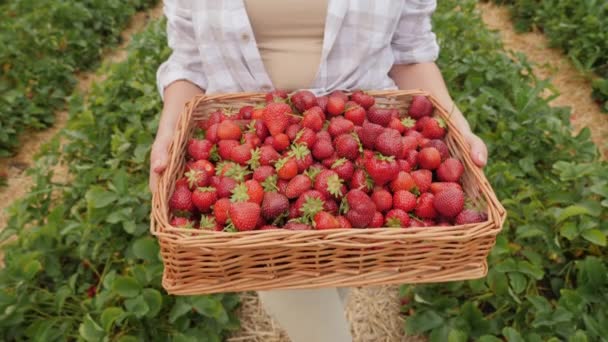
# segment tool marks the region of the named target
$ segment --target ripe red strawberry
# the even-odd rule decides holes
[[[422,131],[424,127],[432,118],[428,116],[426,116],[417,120],[414,127],[418,132],[420,132]],[[425,136],[421,133],[421,136],[423,137]]]
[[[234,121],[230,120],[225,120],[218,125],[217,132],[217,137],[221,140],[240,140],[242,133],[241,129]]]
[[[265,165],[271,165],[275,163],[280,157],[279,153],[271,146],[265,145],[260,147],[260,164],[264,166]]]
[[[313,111],[313,109],[318,108],[319,112],[321,110],[318,106],[312,108],[305,112],[302,121],[302,126],[305,127],[309,128],[314,131],[316,132],[320,131],[323,127],[324,121],[323,117],[317,111]]]
[[[195,223],[191,220],[187,218],[181,217],[173,217],[170,223],[171,226],[179,228],[193,228]]]
[[[192,193],[189,188],[187,180],[184,177],[176,182],[174,191],[170,199],[169,204],[170,209],[174,212],[184,212],[188,213],[194,211],[195,208],[192,202]]]
[[[275,192],[266,192],[264,195],[261,208],[261,212],[262,216],[270,222],[279,216],[285,213],[289,210],[289,201],[285,195]]]
[[[251,132],[248,132],[243,134],[243,139],[242,137],[243,144],[249,145],[252,149],[261,145],[261,141],[260,139],[255,133]]]
[[[341,98],[345,102],[349,100],[349,98],[347,94],[344,91],[340,90],[333,90],[329,95],[329,97],[337,97]]]
[[[214,165],[210,162],[206,160],[197,160],[199,161],[194,161],[186,163],[186,172],[193,170],[205,171],[207,174],[209,178],[215,174],[215,169]]]
[[[312,189],[312,183],[309,177],[302,174],[299,174],[290,180],[285,191],[285,195],[290,199],[297,198],[301,195],[306,191]]]
[[[332,138],[328,131],[327,130],[323,130],[316,133],[316,141],[323,140],[331,142]]]
[[[352,160],[356,160],[360,154],[359,149],[359,145],[356,139],[352,135],[347,133],[348,134],[343,134],[334,139],[334,143],[337,154],[339,157],[343,157]]]
[[[308,154],[306,154],[301,158],[296,157],[295,159],[298,167],[298,173],[302,173],[311,166],[313,165],[314,161],[314,160],[312,156],[309,151]]]
[[[391,186],[391,190],[395,193],[402,190],[409,191],[416,187],[416,183],[414,179],[410,173],[404,171],[400,171],[390,185]]]
[[[477,223],[486,221],[488,218],[486,213],[479,212],[475,210],[469,209],[465,209],[455,217],[455,224],[460,225],[472,223]]]
[[[417,158],[418,165],[422,168],[429,170],[434,170],[440,166],[441,162],[441,156],[438,150],[433,147],[425,147],[418,153]]]
[[[300,131],[302,128],[302,126],[298,124],[290,124],[285,132],[287,135],[290,141],[291,141],[295,140],[297,135]]]
[[[234,188],[236,187],[237,183],[234,179],[227,177],[221,177],[219,183],[216,187],[218,197],[221,198],[229,197],[231,194]]]
[[[314,106],[318,105],[316,96],[312,92],[305,90],[301,90],[294,93],[291,97],[291,101],[297,110],[301,113]]]
[[[300,136],[299,138],[295,140],[295,143],[302,144],[303,144],[309,148],[313,148],[312,147],[316,141],[316,133],[312,130],[310,128],[304,127],[299,134]]]
[[[361,131],[358,134],[360,140],[364,148],[369,149],[373,149],[378,136],[384,131],[384,128],[381,126],[367,121],[363,123]]]
[[[215,188],[211,187],[197,187],[192,194],[192,201],[193,203],[199,211],[205,213],[209,211],[211,206],[217,201],[217,192]]]
[[[343,97],[330,95],[328,99],[326,107],[326,111],[331,115],[333,116],[337,116],[343,113],[345,108],[345,104],[346,102]]]
[[[393,198],[393,207],[396,209],[400,209],[406,211],[404,212],[409,212],[415,209],[417,203],[416,196],[410,192],[405,190],[401,190],[394,193]]]
[[[334,200],[330,198],[330,199],[325,200],[323,207],[324,210],[334,215],[338,213],[338,211],[339,207],[335,200]]]
[[[264,194],[264,190],[260,183],[258,181],[251,179],[244,182],[247,188],[247,194],[249,198],[249,201],[254,203],[261,204]]]
[[[421,194],[418,198],[417,203],[415,210],[415,215],[421,218],[427,218],[432,219],[436,217],[437,213],[433,204],[434,200],[434,195],[430,193],[426,192]]]
[[[203,139],[196,139],[192,138],[188,141],[187,152],[190,157],[195,160],[201,160],[201,159],[205,160],[209,158],[211,149],[213,145],[209,140]]]
[[[450,157],[449,150],[447,146],[443,140],[437,139],[433,139],[421,146],[426,147],[432,147],[436,148],[439,152],[441,156],[441,160],[444,161],[448,158]]]
[[[420,118],[424,116],[428,116],[432,114],[433,110],[433,105],[427,97],[423,96],[413,96],[412,100],[408,109],[408,115],[413,118],[416,119]]]
[[[445,124],[440,118],[431,118],[426,121],[423,127],[421,132],[423,136],[429,139],[440,139],[444,137],[446,133]]]
[[[401,158],[403,151],[403,147],[400,133],[396,130],[390,128],[386,128],[376,139],[375,146],[376,150],[386,156],[393,156],[396,158]]]
[[[421,133],[417,131],[412,129],[413,130],[407,130],[404,135],[405,136],[407,136],[415,138],[418,146],[421,146],[421,140],[424,138]]]
[[[317,97],[317,104],[324,112],[326,111],[326,107],[328,100],[328,96],[326,95],[322,96]]]
[[[199,170],[195,169],[193,169],[187,172],[184,175],[188,181],[188,185],[190,190],[194,190],[197,187],[204,187],[208,185],[209,181],[209,177],[206,171]]]
[[[260,230],[271,230],[280,229],[279,227],[272,225],[265,225],[261,227],[260,226]]]
[[[386,215],[386,225],[389,227],[400,227],[404,228],[410,226],[410,218],[408,214],[404,210],[398,209],[394,209],[389,211]]]
[[[274,102],[281,102],[287,99],[288,95],[288,93],[284,90],[274,90],[271,92],[266,93],[265,98],[265,99],[267,103]]]
[[[323,160],[333,155],[335,151],[332,143],[331,140],[321,139],[320,141],[317,133],[317,140],[314,145],[312,149],[312,155],[318,160]]]
[[[341,116],[330,119],[327,131],[328,131],[333,138],[337,137],[343,134],[349,133],[354,130],[354,123],[348,120]]]
[[[340,228],[352,228],[352,226],[350,222],[345,216],[337,216],[337,219],[339,223]]]
[[[312,230],[313,228],[309,225],[303,223],[293,222],[288,222],[284,227],[284,229],[291,230]]]
[[[223,160],[230,160],[231,154],[233,149],[239,146],[239,142],[236,140],[222,140],[217,143],[218,149],[218,153]]]
[[[365,170],[361,169],[356,169],[354,172],[352,177],[350,181],[350,189],[358,189],[370,194],[373,187],[373,182],[369,179],[367,174]]]
[[[282,133],[280,133],[273,137],[272,144],[272,146],[276,151],[281,152],[285,150],[289,147],[290,143],[290,139],[289,138],[286,134]]]
[[[267,127],[261,119],[257,119],[259,120],[255,120],[254,126],[256,135],[260,138],[261,141],[264,141],[270,134]]]
[[[343,181],[338,175],[335,171],[329,170],[323,170],[316,176],[314,184],[314,189],[318,191],[323,194],[327,198],[340,198],[345,195],[347,190],[345,186],[343,185]]]
[[[451,218],[456,216],[463,210],[464,206],[464,195],[463,191],[453,188],[449,188],[434,195],[433,204],[438,213],[445,217]]]
[[[401,139],[403,147],[403,154],[401,155],[406,155],[407,152],[411,150],[416,150],[418,146],[418,140],[416,137],[410,136],[405,136],[401,138]]]
[[[239,113],[239,115],[240,119],[249,120],[251,119],[254,108],[253,106],[247,105],[249,106],[244,106],[240,108]]]
[[[416,150],[411,150],[407,152],[405,156],[405,160],[407,161],[411,168],[415,168],[418,167],[418,153],[420,153]]]
[[[287,180],[291,179],[298,174],[298,166],[294,158],[284,158],[277,161],[275,165],[275,169],[277,170],[277,174],[280,179]]]
[[[453,158],[449,158],[439,165],[436,173],[439,180],[443,182],[459,182],[460,178],[464,172],[464,168],[462,164],[458,159]]]
[[[278,192],[282,194],[286,194],[285,193],[288,183],[288,181],[287,180],[279,179],[278,181],[277,179],[277,184]]]
[[[392,118],[392,112],[390,109],[382,108],[375,106],[368,109],[367,117],[370,122],[380,125],[386,128],[390,122]]]
[[[218,224],[223,226],[226,222],[228,218],[228,211],[230,207],[231,203],[229,199],[227,198],[221,198],[217,200],[217,201],[213,206],[213,210],[215,219]]]
[[[364,191],[353,189],[346,194],[346,202],[348,205],[348,210],[345,216],[349,220],[353,227],[360,228],[366,228],[372,221],[376,211],[376,207],[374,203]]]
[[[412,168],[411,167],[409,163],[405,160],[403,159],[399,159],[397,162],[399,166],[399,170],[401,171],[410,172]]]
[[[393,197],[390,192],[382,188],[376,188],[370,197],[375,204],[377,210],[381,212],[385,212],[389,210],[393,207]]]
[[[385,221],[384,217],[381,212],[377,211],[376,211],[374,215],[372,220],[368,226],[370,228],[379,228],[384,226],[384,221]]]
[[[411,172],[410,174],[414,180],[418,189],[420,193],[423,193],[428,191],[432,182],[432,172],[428,170],[424,169],[419,169],[421,170],[416,170]]]
[[[382,159],[377,156],[372,157],[364,162],[366,171],[374,182],[374,184],[380,186],[385,184],[391,181],[396,177],[399,172],[399,167],[397,163],[394,159]]]
[[[275,169],[271,166],[267,165],[263,165],[254,170],[253,175],[253,179],[261,183],[265,181],[266,179],[275,174]]]
[[[285,131],[289,124],[289,118],[287,114],[292,110],[286,103],[280,103],[272,102],[274,103],[269,103],[264,111],[262,119],[268,130],[271,135],[274,136]]]
[[[290,209],[294,212],[289,215],[293,214],[293,217],[297,217],[308,212],[308,214],[313,215],[317,212],[323,210],[325,200],[325,196],[320,192],[316,190],[308,190],[299,197],[298,197]]]
[[[361,126],[365,120],[366,116],[366,110],[358,104],[352,101],[346,102],[344,117],[358,126]]]
[[[359,104],[364,108],[367,109],[374,105],[375,103],[375,99],[371,96],[360,91],[355,91],[351,96],[351,100]]]
[[[315,228],[320,230],[323,229],[329,229],[340,228],[340,223],[336,217],[329,213],[324,211],[321,211],[314,215],[314,222],[313,224]]]
[[[229,210],[229,215],[231,220],[235,227],[239,231],[246,231],[253,230],[256,226],[261,213],[261,209],[259,205],[255,203],[249,202],[238,202],[236,203],[232,203]]]
[[[241,165],[246,165],[249,160],[251,159],[252,153],[252,147],[247,144],[243,144],[238,146],[237,146],[232,149],[230,155],[230,160],[231,160]]]
[[[354,165],[350,160],[343,158],[341,158],[334,161],[331,166],[331,169],[337,173],[340,178],[346,181],[350,181],[352,177],[355,170]]]
[[[214,124],[210,126],[209,127],[206,131],[205,135],[205,139],[208,140],[212,143],[217,143],[219,139],[217,135],[219,124]]]
[[[449,188],[457,189],[458,190],[462,191],[462,187],[458,183],[450,182],[432,182],[430,186],[430,192],[434,194],[436,194],[440,192]]]

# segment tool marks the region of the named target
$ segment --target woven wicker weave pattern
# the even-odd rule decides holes
[[[391,106],[405,113],[413,95],[425,95],[434,103],[436,114],[444,119],[448,127],[446,142],[452,155],[462,161],[465,168],[462,183],[466,195],[478,208],[487,208],[488,220],[481,223],[446,227],[350,229],[312,230],[306,231],[272,230],[231,233],[177,228],[170,225],[169,199],[177,179],[183,172],[185,166],[186,144],[196,126],[196,122],[217,109],[264,103],[264,93],[241,93],[197,97],[188,104],[179,122],[175,138],[170,148],[170,162],[159,182],[158,190],[153,197],[153,206],[151,218],[151,231],[159,240],[164,266],[163,286],[171,294],[187,295],[224,292],[295,288],[312,288],[407,283],[428,283],[480,278],[487,273],[487,257],[506,218],[506,213],[481,170],[474,165],[467,151],[467,145],[450,120],[448,112],[439,105],[435,98],[422,90],[369,92],[380,106]]]

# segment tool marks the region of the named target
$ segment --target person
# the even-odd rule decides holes
[[[436,7],[436,0],[281,0],[164,0],[164,11],[167,21],[168,43],[173,53],[157,70],[157,85],[164,104],[156,137],[151,150],[150,189],[155,192],[157,182],[168,163],[168,147],[173,137],[177,120],[187,101],[198,94],[251,91],[266,92],[276,89],[294,90],[307,89],[319,96],[335,90],[380,89],[422,89],[432,93],[445,108],[452,112],[451,118],[470,146],[471,159],[480,167],[486,164],[487,150],[483,141],[472,132],[466,120],[451,98],[435,61],[440,50],[432,29],[431,16]],[[286,331],[292,341],[337,342],[352,340],[343,309],[348,289],[327,288],[311,290],[260,291],[259,295],[264,307]]]

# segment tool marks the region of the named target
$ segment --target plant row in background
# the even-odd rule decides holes
[[[594,72],[598,77],[593,82],[593,96],[600,105],[604,111],[608,111],[608,2],[601,0],[494,0],[494,2],[509,5],[516,29],[520,31],[528,31],[536,27],[543,31],[552,46],[560,48],[567,54],[578,68],[592,76]]]
[[[530,65],[524,60],[511,61],[501,50],[499,39],[485,28],[475,10],[475,1],[444,0],[433,20],[443,48],[439,63],[452,92],[474,128],[488,144],[490,159],[486,172],[498,196],[508,211],[507,222],[489,259],[489,275],[481,280],[402,288],[406,304],[404,309],[414,312],[406,321],[407,332],[430,334],[432,341],[565,341],[599,341],[608,338],[608,254],[606,248],[608,229],[608,164],[599,161],[596,147],[590,143],[588,129],[572,137],[568,110],[550,107],[541,94],[547,85],[532,76]]]
[[[12,209],[12,217],[2,234],[1,241],[16,235],[18,240],[4,248],[5,267],[0,270],[0,340],[29,340],[52,341],[63,340],[112,341],[220,341],[226,332],[238,326],[234,311],[239,299],[234,294],[186,297],[168,296],[161,288],[162,265],[157,242],[149,233],[150,196],[147,186],[148,155],[157,125],[160,109],[160,100],[155,88],[155,70],[169,54],[163,22],[154,22],[133,41],[127,61],[112,66],[105,81],[93,87],[85,105],[78,97],[70,101],[71,116],[64,134],[65,145],[61,153],[56,140],[48,146],[32,171],[36,184],[28,196]],[[70,181],[53,180],[52,169],[59,162],[69,166]]]
[[[13,152],[18,143],[19,134],[26,129],[39,129],[52,125],[54,118],[54,111],[62,107],[66,97],[71,93],[76,83],[75,72],[89,69],[97,63],[105,46],[117,43],[120,38],[120,33],[132,15],[137,11],[155,4],[158,0],[38,0],[17,0],[2,4],[0,30],[0,157],[6,157]]]

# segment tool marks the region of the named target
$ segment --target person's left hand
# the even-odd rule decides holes
[[[468,144],[470,149],[469,151],[471,158],[476,165],[480,167],[484,167],[487,162],[487,158],[488,154],[487,147],[483,140],[473,133],[468,126],[462,128],[457,126],[458,130],[461,132],[465,140]]]

